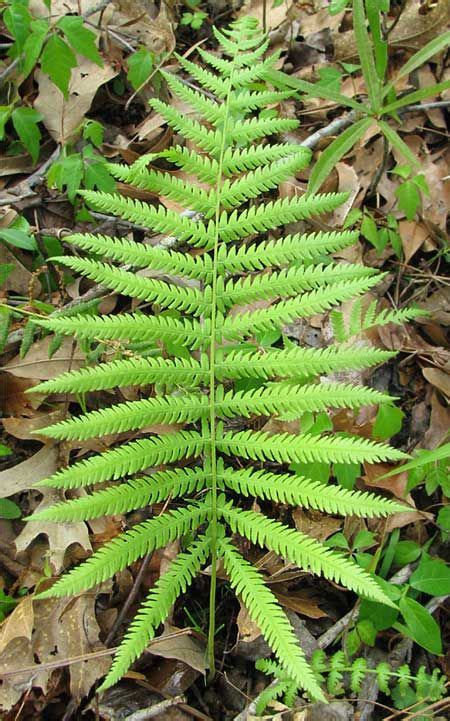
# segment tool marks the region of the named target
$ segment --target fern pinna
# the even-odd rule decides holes
[[[376,580],[351,560],[265,514],[246,509],[246,498],[266,499],[333,513],[382,516],[399,509],[394,502],[365,493],[322,484],[286,472],[293,462],[366,462],[401,459],[404,454],[385,445],[349,435],[268,433],[247,427],[242,419],[273,415],[298,419],[302,413],[388,402],[388,396],[369,388],[319,379],[324,373],[371,367],[391,357],[391,353],[353,343],[318,349],[295,347],[261,350],[254,338],[258,333],[280,329],[292,320],[323,312],[373,289],[381,275],[363,266],[329,262],[325,256],[355,242],[356,234],[349,231],[267,237],[267,233],[290,223],[335,210],[345,198],[341,193],[265,201],[259,198],[309,163],[309,151],[293,143],[268,143],[266,137],[295,129],[297,122],[260,111],[283,100],[287,93],[251,88],[277,60],[273,55],[263,60],[268,42],[249,18],[216,35],[226,58],[198,49],[209,70],[182,58],[177,59],[190,78],[208,92],[199,91],[167,71],[163,74],[171,91],[194,109],[198,120],[154,98],[150,103],[171,127],[190,141],[190,147],[180,145],[140,159],[132,166],[110,165],[110,171],[122,181],[161,195],[194,212],[189,215],[113,194],[83,190],[83,198],[96,209],[177,238],[196,254],[98,235],[76,234],[67,239],[88,256],[58,258],[63,264],[110,289],[145,302],[143,310],[104,317],[76,316],[42,320],[44,329],[91,342],[108,341],[128,343],[158,340],[164,351],[160,357],[129,357],[68,373],[38,386],[39,393],[86,392],[125,386],[155,386],[151,396],[90,412],[38,431],[54,439],[87,439],[114,433],[127,433],[160,423],[178,424],[172,434],[149,433],[61,470],[40,485],[69,489],[95,485],[93,492],[33,515],[32,520],[76,521],[135,509],[171,499],[172,508],[118,536],[41,594],[39,598],[77,593],[93,587],[151,551],[187,535],[191,540],[157,582],[124,637],[102,689],[114,685],[146,647],[174,603],[206,563],[211,566],[208,652],[210,669],[214,670],[215,600],[219,559],[232,585],[290,677],[314,699],[325,698],[284,613],[261,575],[239,552],[239,535],[276,553],[305,570],[318,574],[372,600],[391,604]],[[159,162],[172,163],[190,175],[187,181],[157,168]],[[108,261],[151,270],[151,278],[111,265]],[[175,343],[190,350],[188,357],[170,356]],[[283,473],[268,472],[266,461],[283,465]],[[251,379],[251,390],[242,390],[242,379]],[[244,305],[261,301],[253,310]]]

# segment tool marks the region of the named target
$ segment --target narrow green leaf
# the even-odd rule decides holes
[[[68,95],[68,90],[72,68],[76,67],[77,63],[75,55],[69,47],[58,35],[54,34],[49,39],[45,45],[41,58],[41,68],[44,73],[48,74],[52,81],[61,91],[67,100]]]
[[[290,76],[283,72],[271,69],[264,72],[264,79],[271,83],[277,88],[288,87],[304,93],[313,97],[317,97],[329,100],[336,104],[345,106],[361,112],[368,109],[367,106],[325,86],[319,86],[314,83],[307,82],[299,78]]]
[[[318,160],[313,167],[310,177],[307,192],[311,195],[317,192],[332,170],[337,162],[353,147],[369,128],[373,122],[371,118],[365,118],[358,121],[341,133],[322,153]]]
[[[3,140],[5,135],[5,126],[11,114],[13,106],[6,105],[8,106],[0,106],[0,140]]]
[[[397,100],[387,104],[382,109],[383,114],[391,113],[403,107],[416,104],[422,100],[437,95],[450,88],[450,80],[428,86],[407,94]]]
[[[400,69],[393,80],[384,88],[383,95],[385,97],[400,78],[408,75],[418,68],[425,64],[432,57],[449,46],[450,42],[450,30],[433,39],[411,57]]]
[[[73,15],[66,15],[59,20],[57,25],[63,32],[67,40],[75,52],[87,58],[99,66],[103,66],[103,62],[96,45],[96,34],[84,26],[84,21],[82,17]]]
[[[446,443],[438,448],[430,451],[421,451],[417,458],[387,473],[379,477],[382,478],[386,478],[394,475],[398,475],[400,472],[413,470],[422,466],[450,457],[450,443]]]
[[[2,306],[0,309],[0,351],[2,353],[7,341],[11,318],[11,312],[9,308]],[[2,457],[1,448],[2,444],[0,444],[0,458]],[[0,276],[2,271],[4,266],[0,266]]]
[[[411,163],[415,166],[421,165],[418,159],[399,135],[388,123],[382,120],[378,120],[378,125],[380,129],[393,148],[394,147]]]
[[[380,84],[383,82],[387,66],[388,58],[388,48],[387,41],[383,39],[382,30],[382,9],[380,4],[374,3],[370,0],[366,0],[365,7],[373,42],[375,65]]]
[[[366,18],[363,0],[353,0],[353,21],[354,33],[363,75],[367,89],[371,107],[375,111],[379,110],[381,103],[381,87],[375,64],[372,41],[367,30],[366,23]]]
[[[20,140],[30,154],[34,164],[37,162],[39,154],[41,133],[38,124],[42,118],[41,114],[34,109],[22,106],[17,108],[13,111],[11,116],[14,127],[18,135]]]

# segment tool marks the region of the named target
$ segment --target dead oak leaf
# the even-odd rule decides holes
[[[17,552],[22,553],[41,533],[47,537],[49,546],[49,560],[55,572],[59,572],[63,568],[65,553],[72,545],[77,544],[87,551],[92,551],[87,525],[83,522],[66,523],[38,522],[34,523],[30,520],[15,540]],[[36,512],[42,511],[60,501],[65,500],[64,492],[59,488],[38,489],[44,494],[39,506],[36,508]]]
[[[58,452],[55,446],[46,445],[32,456],[14,467],[0,472],[0,498],[8,497],[32,487],[34,483],[48,477],[57,471],[58,467]]]

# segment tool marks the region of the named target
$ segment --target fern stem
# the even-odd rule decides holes
[[[224,159],[227,143],[227,132],[230,113],[230,97],[233,87],[233,76],[235,68],[235,58],[233,58],[232,70],[228,79],[227,93],[224,102],[225,106],[221,145],[218,160],[218,165],[216,189],[216,199],[213,256],[213,266],[211,284],[210,336],[209,355],[209,413],[210,435],[211,495],[211,572],[209,608],[209,622],[207,646],[207,655],[209,667],[209,681],[215,677],[215,624],[217,576],[217,528],[218,524],[217,501],[218,488],[217,471],[216,424],[216,365],[217,323],[217,290],[218,268],[219,225],[221,213],[221,196],[222,192]]]

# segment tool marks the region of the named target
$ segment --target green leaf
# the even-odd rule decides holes
[[[73,15],[66,15],[59,20],[57,25],[63,32],[67,40],[77,54],[82,55],[101,67],[103,66],[103,62],[96,45],[96,34],[84,26],[84,21],[82,17]]]
[[[3,140],[5,135],[5,126],[11,114],[13,106],[0,106],[0,140]]]
[[[3,352],[5,346],[7,341],[11,318],[11,312],[9,308],[2,306],[0,308],[0,352]],[[1,451],[2,445],[4,449],[7,447],[0,443],[0,458],[2,455]],[[0,265],[0,274],[2,268]]]
[[[84,173],[84,183],[86,188],[91,189],[97,188],[99,190],[105,192],[113,192],[117,186],[114,179],[110,174],[102,158],[97,160],[86,163]]]
[[[104,128],[102,124],[96,121],[91,119],[87,119],[84,124],[83,129],[83,138],[89,141],[98,148],[102,145],[104,136]]]
[[[38,124],[42,118],[41,114],[34,109],[22,106],[15,109],[12,113],[11,117],[13,125],[22,143],[31,156],[33,163],[37,162],[39,154],[41,133]]]
[[[14,270],[15,266],[14,264],[0,264],[0,286],[4,284],[6,280],[12,271]]]
[[[362,599],[361,601],[359,613],[359,619],[369,619],[377,631],[380,631],[388,629],[392,627],[398,617],[398,610],[379,603]]]
[[[14,246],[26,250],[35,251],[38,249],[34,237],[29,235],[23,231],[12,228],[5,229],[0,229],[0,239],[2,239]]]
[[[427,650],[431,653],[438,655],[442,653],[442,646],[440,630],[438,625],[428,610],[422,605],[416,601],[407,597],[400,599],[399,606],[400,610],[406,623],[406,630],[400,623],[393,626],[404,632],[418,644]]]
[[[403,107],[414,104],[420,103],[421,100],[437,95],[450,88],[450,81],[446,81],[428,86],[407,94],[396,100],[382,107],[383,114],[391,113]]]
[[[76,194],[80,187],[83,178],[84,168],[82,157],[78,152],[73,154],[63,157],[51,166],[48,172],[47,177],[49,185],[58,188],[61,192],[66,189],[68,198],[70,202],[74,202]]]
[[[24,79],[28,76],[35,66],[41,53],[43,46],[49,30],[49,26],[46,20],[36,19],[31,22],[31,32],[28,36],[25,42],[21,70]]]
[[[421,196],[416,184],[413,180],[409,180],[403,183],[402,183],[396,188],[395,192],[398,202],[398,208],[404,213],[407,220],[412,221],[416,213],[421,204]]]
[[[19,55],[22,51],[28,36],[31,20],[31,15],[25,4],[19,1],[12,1],[3,14],[3,21],[6,27],[14,38]]]
[[[408,75],[418,68],[425,64],[432,57],[449,46],[450,42],[450,30],[433,39],[417,52],[402,66],[392,82],[389,83],[384,89],[383,95],[386,95],[400,78]]]
[[[368,2],[366,0],[365,7],[372,39],[376,71],[381,84],[384,79],[388,61],[387,42],[383,37],[382,30],[382,9],[379,3]]]
[[[0,443],[0,457],[4,457],[8,456],[12,454],[12,450],[2,443]]]
[[[447,541],[450,534],[450,504],[440,509],[436,521],[441,530],[441,534],[444,541]]]
[[[372,432],[373,437],[382,440],[386,440],[397,434],[401,430],[404,413],[400,409],[393,405],[388,404],[384,404],[379,407]]]
[[[393,558],[393,562],[398,566],[402,567],[417,560],[421,554],[421,547],[413,541],[407,540],[397,542]]]
[[[4,498],[0,498],[0,518],[5,519],[14,519],[18,518],[22,515],[21,510],[14,502],[8,499]]]
[[[68,90],[72,68],[76,67],[77,63],[75,55],[70,48],[58,35],[54,34],[49,39],[45,45],[41,58],[41,68],[44,73],[48,74],[52,81],[61,91],[67,100],[68,95]]]
[[[372,216],[368,213],[365,213],[361,225],[361,233],[376,250],[379,256],[386,246],[386,239],[379,233],[377,225]]]
[[[355,145],[368,129],[373,122],[371,118],[365,118],[356,122],[340,134],[322,153],[314,165],[310,175],[307,192],[310,195],[316,193],[327,178],[338,161]]]
[[[378,126],[392,147],[394,147],[414,166],[421,165],[418,159],[410,149],[407,144],[403,141],[397,132],[383,120],[378,120]]]
[[[351,491],[354,487],[356,481],[361,474],[361,465],[358,463],[335,463],[333,466],[333,473],[339,484],[344,488]]]
[[[348,5],[350,0],[331,0],[331,1],[328,7],[328,11],[330,15],[336,15],[345,10]]]
[[[450,569],[443,560],[436,559],[432,559],[428,557],[424,557],[417,568],[412,575],[409,582],[412,587],[417,590],[432,596],[442,596],[450,594]]]
[[[128,70],[127,77],[133,88],[136,90],[140,89],[148,79],[153,69],[154,63],[154,54],[143,46],[138,51],[129,56],[127,60],[128,66]]]
[[[353,22],[355,38],[363,75],[367,89],[371,107],[375,111],[379,110],[381,103],[381,87],[375,64],[372,42],[366,27],[366,19],[363,0],[353,0]]]
[[[370,619],[363,619],[357,623],[357,631],[362,641],[367,645],[373,647],[375,643],[377,632],[377,630],[374,625]]]

